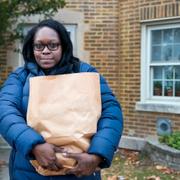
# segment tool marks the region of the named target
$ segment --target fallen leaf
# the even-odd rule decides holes
[[[167,167],[159,165],[156,165],[156,169],[159,170],[166,170],[167,168]]]
[[[157,164],[156,169],[159,170],[164,174],[169,174],[174,173],[174,170],[165,166],[162,166],[158,165]]]
[[[123,176],[118,176],[118,180],[124,180],[127,179]]]
[[[108,177],[107,180],[118,180],[118,177],[116,176],[110,176],[112,177]]]
[[[147,180],[160,180],[160,177],[158,176],[152,175],[154,176],[150,176],[145,179]]]
[[[138,165],[140,164],[140,161],[136,161],[135,164]]]

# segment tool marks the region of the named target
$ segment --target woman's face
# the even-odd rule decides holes
[[[56,31],[48,27],[43,27],[37,31],[34,38],[34,42],[33,46],[34,56],[37,63],[42,69],[47,69],[45,70],[52,68],[58,64],[62,56],[62,52],[61,43],[58,35]]]

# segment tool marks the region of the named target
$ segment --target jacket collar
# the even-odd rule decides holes
[[[50,70],[47,75],[52,75],[63,74],[72,73],[73,71],[73,64],[69,63],[68,62],[65,66],[61,67],[58,66],[58,65]],[[32,62],[28,62],[25,64],[25,68],[29,70],[30,72],[36,76],[45,75],[46,75],[45,73],[36,63]]]

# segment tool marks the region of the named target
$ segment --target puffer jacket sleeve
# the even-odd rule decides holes
[[[25,117],[24,118],[21,112],[21,102],[23,90],[23,83],[20,77],[20,72],[22,76],[23,70],[18,70],[10,74],[8,78],[2,87],[0,93],[0,132],[3,137],[9,144],[11,146],[25,156],[25,157],[30,158],[30,152],[35,145],[41,143],[45,142],[44,141],[43,137],[40,135],[26,124]]]
[[[116,150],[118,146],[120,138],[122,134],[123,124],[123,118],[122,111],[120,105],[108,85],[104,77],[100,75],[101,91],[102,109],[102,113],[100,118],[98,122],[96,135],[94,135],[91,141],[90,146],[88,150],[88,153],[100,155],[104,160],[100,165],[101,168],[106,168],[110,166],[113,158],[114,153]],[[97,72],[95,68],[91,66],[90,66],[88,70],[86,71],[91,72]]]

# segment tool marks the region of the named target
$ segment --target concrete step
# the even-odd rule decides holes
[[[7,142],[3,139],[1,135],[0,136],[0,149],[10,149],[10,147]]]
[[[10,149],[0,149],[0,160],[1,164],[0,169],[0,180],[9,180],[10,178],[9,179],[8,166],[8,162],[10,153]]]

